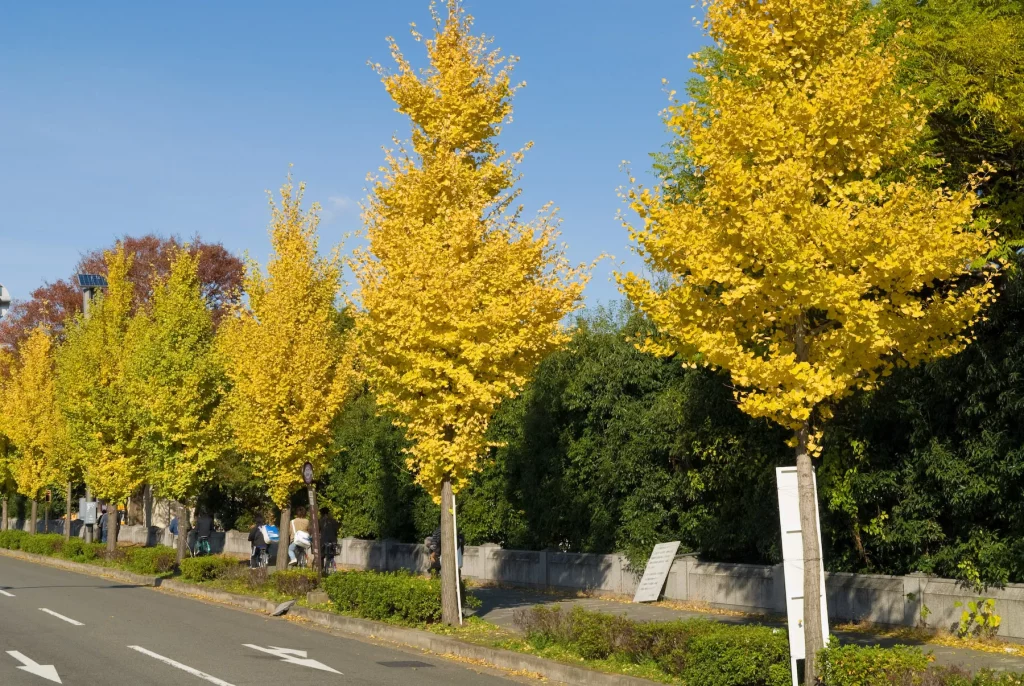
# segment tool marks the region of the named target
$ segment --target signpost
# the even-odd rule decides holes
[[[680,545],[679,541],[656,544],[649,559],[642,578],[632,602],[636,603],[657,601],[660,596],[676,554]]]
[[[804,573],[803,546],[799,507],[797,472],[795,467],[776,468],[782,543],[789,641],[791,657],[791,666],[794,686],[798,685],[797,662],[806,659],[803,621]],[[820,586],[821,592],[820,604],[823,641],[827,644],[829,630],[823,565],[819,572],[821,576]],[[820,524],[817,508],[815,508],[815,519],[819,532],[818,539],[820,552]],[[816,480],[814,502],[817,503]]]
[[[303,480],[307,487],[310,511],[310,520],[312,525],[313,553],[313,560],[316,570],[318,578],[322,573],[321,550],[317,503],[316,498],[315,487],[313,484],[314,476],[313,467],[311,463],[307,461],[302,468],[302,472]]]

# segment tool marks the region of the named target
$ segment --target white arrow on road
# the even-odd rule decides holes
[[[312,659],[307,659],[307,652],[302,650],[290,649],[271,646],[266,648],[251,644],[242,644],[246,647],[278,657],[287,663],[308,667],[338,674],[342,673],[324,664]]]
[[[52,682],[58,683],[62,683],[57,671],[53,665],[41,665],[17,651],[7,651],[7,654],[11,656],[23,664],[17,668]]]

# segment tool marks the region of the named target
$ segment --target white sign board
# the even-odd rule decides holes
[[[96,502],[94,501],[87,503],[85,498],[79,498],[79,517],[83,522],[85,524],[95,524],[97,520],[96,517]]]
[[[789,641],[795,685],[797,660],[805,659],[805,647],[803,617],[803,594],[804,574],[803,545],[799,508],[797,471],[795,467],[776,468],[782,543]],[[827,643],[829,631],[823,565],[818,572],[821,576],[820,587],[821,592],[820,603],[823,640]],[[815,519],[818,530],[819,552],[820,559],[820,520],[815,506]],[[817,505],[816,477],[814,483],[814,501]]]
[[[680,545],[679,541],[657,544],[654,548],[648,562],[643,576],[633,599],[634,603],[657,601],[660,596],[676,554]]]

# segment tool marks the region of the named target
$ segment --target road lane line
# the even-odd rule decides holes
[[[0,595],[2,595],[8,597],[15,597],[15,595],[4,590],[0,589]]]
[[[84,624],[75,620],[65,616],[46,608],[37,608],[41,611],[48,614],[60,619],[66,622],[75,626],[84,626]]]
[[[193,668],[148,650],[140,646],[134,645],[127,647],[143,654],[151,657],[188,673],[192,675],[205,680],[218,686],[233,686],[232,684]]]

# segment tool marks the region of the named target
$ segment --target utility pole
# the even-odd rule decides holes
[[[321,549],[317,504],[315,488],[313,483],[314,477],[313,467],[310,462],[306,462],[303,466],[302,471],[303,480],[307,487],[308,496],[310,507],[310,519],[312,526],[313,561],[318,578],[322,572]]]
[[[83,294],[83,315],[86,320],[90,315],[92,301],[98,289],[107,287],[107,281],[104,276],[92,274],[78,274],[76,278]],[[94,524],[87,524],[85,531],[85,541],[89,543],[94,542],[95,538]],[[92,502],[91,490],[86,483],[86,501],[87,505]],[[70,514],[71,500],[71,491],[69,487],[67,497],[67,507]]]

